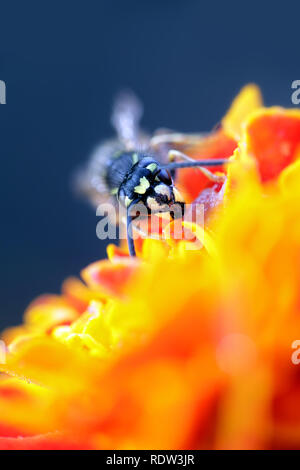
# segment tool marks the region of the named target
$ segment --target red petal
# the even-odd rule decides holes
[[[126,285],[136,271],[139,264],[138,259],[126,258],[119,258],[112,262],[105,260],[96,262],[90,265],[82,271],[81,275],[87,285],[94,289],[99,289],[111,295],[122,295]]]
[[[229,158],[233,153],[237,145],[236,141],[229,137],[221,130],[219,130],[200,141],[198,145],[184,151],[194,159],[206,159]],[[199,194],[202,190],[213,185],[214,184],[205,177],[201,172],[194,169],[183,169],[178,171],[177,179],[177,183],[180,189],[185,195],[187,202],[193,201]],[[214,172],[225,172],[224,168],[219,166],[211,169]]]
[[[44,434],[46,435],[41,435],[29,437],[24,437],[8,438],[4,437],[0,438],[0,449],[3,450],[82,450],[90,448],[86,443],[73,442],[69,439],[61,435],[55,434]]]
[[[246,130],[246,142],[248,152],[252,154],[258,163],[262,183],[277,178],[282,170],[296,159],[297,155],[300,150],[300,113],[297,111],[285,111],[280,108],[273,108],[256,113],[248,124]]]

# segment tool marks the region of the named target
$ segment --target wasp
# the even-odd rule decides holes
[[[172,206],[177,203],[184,207],[184,202],[174,183],[177,169],[192,167],[198,168],[208,177],[214,180],[219,177],[212,173],[205,167],[218,166],[226,163],[228,159],[200,160],[195,160],[178,150],[178,146],[199,141],[204,136],[200,134],[183,134],[166,130],[160,130],[151,137],[141,130],[140,125],[143,110],[140,100],[131,92],[121,92],[115,101],[111,117],[111,122],[116,132],[116,137],[106,141],[99,145],[92,155],[85,169],[81,171],[77,183],[81,192],[96,206],[109,199],[122,204],[126,208],[127,238],[130,256],[135,256],[135,249],[131,226],[135,216],[131,212],[132,207],[137,204],[142,203],[150,213],[161,213],[169,211]]]

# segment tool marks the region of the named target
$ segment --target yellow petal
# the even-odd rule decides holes
[[[222,124],[225,131],[227,133],[231,136],[238,141],[241,137],[243,124],[247,116],[256,110],[263,106],[263,101],[262,96],[260,90],[257,86],[253,84],[249,84],[242,88],[242,89],[238,95],[234,100],[229,110],[223,119]]]

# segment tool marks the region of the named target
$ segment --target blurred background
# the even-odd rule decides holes
[[[221,119],[234,96],[245,83],[254,82],[261,86],[267,105],[276,104],[291,107],[291,82],[300,78],[299,55],[299,2],[269,3],[257,2],[205,2],[197,0],[128,0],[25,2],[11,0],[0,4],[0,78],[7,84],[7,105],[0,105],[1,211],[0,328],[20,322],[24,309],[35,296],[47,292],[58,293],[63,279],[70,275],[78,275],[83,266],[105,255],[105,244],[96,238],[97,217],[94,210],[74,197],[70,188],[70,178],[74,169],[88,158],[95,145],[112,133],[109,120],[112,98],[120,88],[133,88],[145,104],[143,126],[150,131],[163,126],[185,131],[210,130]]]

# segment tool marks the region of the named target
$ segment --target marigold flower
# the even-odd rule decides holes
[[[0,396],[0,449],[201,449],[300,448],[299,371],[291,359],[292,345],[300,331],[300,213],[299,160],[300,138],[300,111],[263,107],[259,91],[253,84],[242,90],[222,122],[222,128],[207,137],[196,147],[184,150],[195,158],[231,156],[231,162],[224,182],[219,185],[205,180],[197,171],[185,170],[179,184],[191,199],[203,202],[206,207],[204,232],[191,222],[188,227],[201,242],[202,248],[193,251],[188,240],[175,241],[166,235],[162,240],[138,240],[137,259],[129,258],[125,247],[108,246],[108,259],[95,262],[82,271],[83,282],[73,278],[64,282],[61,296],[43,296],[28,306],[22,326],[4,331],[2,338],[8,346],[6,363],[1,365]],[[219,173],[226,174],[226,169],[219,168]]]

